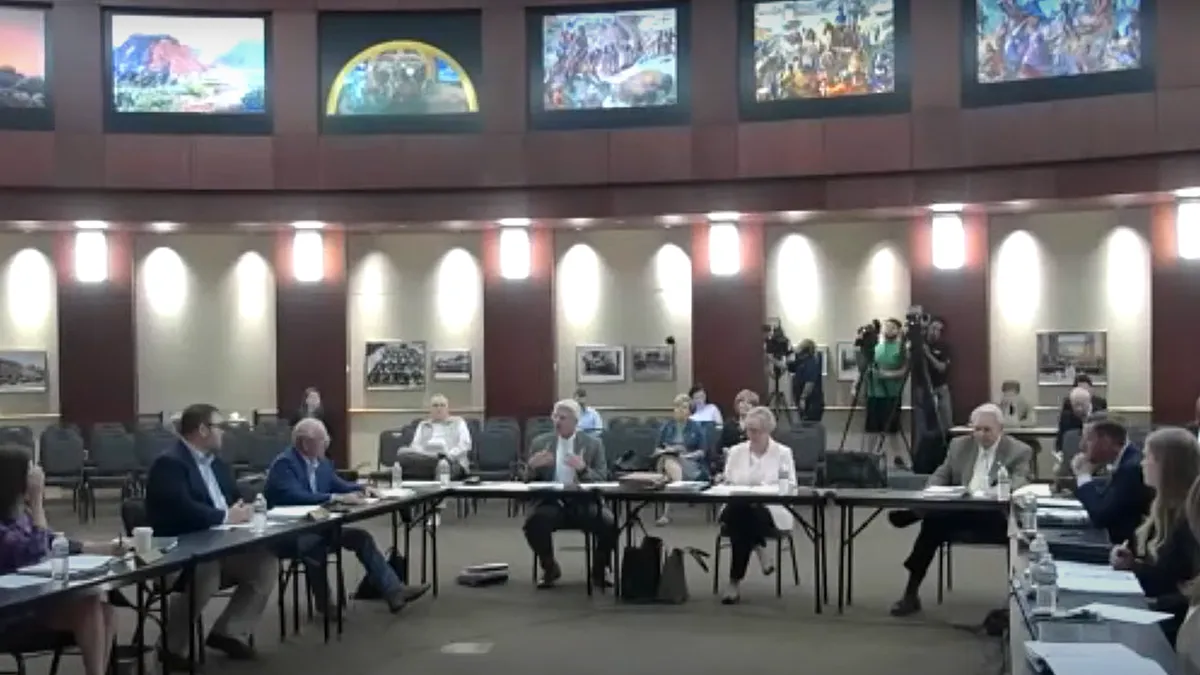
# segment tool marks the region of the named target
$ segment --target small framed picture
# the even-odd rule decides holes
[[[822,377],[828,377],[829,373],[830,350],[828,345],[817,345],[815,355],[819,360],[821,367],[821,373]]]
[[[576,347],[577,382],[581,384],[598,384],[624,382],[626,379],[625,348],[621,346],[580,345]]]
[[[433,381],[470,381],[472,377],[472,361],[470,349],[455,349],[453,350],[434,350],[431,354],[432,377]]]
[[[631,346],[631,358],[633,366],[632,376],[633,382],[671,382],[675,380],[674,346],[669,345],[660,345],[656,346]]]
[[[13,350],[0,350],[0,394],[13,393],[42,393],[48,391],[48,375],[47,352],[39,350]]]
[[[426,388],[427,356],[426,343],[421,341],[386,340],[366,341],[364,364],[364,381],[366,390],[418,391]]]
[[[1045,386],[1072,386],[1077,375],[1086,374],[1098,386],[1107,384],[1107,348],[1105,331],[1042,331],[1037,334],[1038,366],[1038,384]]]
[[[858,352],[853,342],[836,342],[837,358],[837,380],[844,382],[852,382],[856,380],[858,375]]]

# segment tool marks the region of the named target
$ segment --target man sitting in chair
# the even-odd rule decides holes
[[[589,533],[595,543],[592,574],[594,584],[603,588],[609,586],[606,573],[617,539],[614,516],[598,501],[575,499],[565,500],[549,497],[537,504],[526,520],[523,528],[527,542],[536,557],[542,572],[539,588],[550,588],[561,575],[561,569],[554,557],[553,532],[564,529],[582,530]],[[561,483],[565,489],[578,488],[579,484],[604,481],[607,476],[607,461],[602,441],[586,433],[576,433],[581,410],[578,403],[570,398],[555,403],[552,418],[556,430],[537,437],[533,440],[524,478],[529,481]]]
[[[318,506],[332,503],[354,505],[363,503],[364,497],[377,496],[373,488],[344,480],[337,475],[332,464],[325,455],[331,439],[322,421],[314,418],[306,418],[299,421],[292,429],[293,447],[286,449],[274,459],[268,471],[264,493],[270,507],[291,506]],[[365,569],[367,577],[393,613],[399,612],[408,602],[424,595],[430,588],[426,584],[411,586],[404,585],[377,546],[370,533],[358,527],[342,527],[341,544],[344,549],[354,552]],[[330,597],[326,567],[331,542],[324,535],[308,534],[297,538],[294,545],[306,568],[306,575],[319,611],[328,611]]]
[[[1032,452],[1029,446],[1003,433],[1003,411],[994,404],[988,403],[975,408],[970,418],[973,435],[958,437],[951,441],[944,461],[929,478],[928,486],[964,486],[972,493],[984,493],[994,488],[999,467],[1006,467],[1014,490],[1029,482]],[[919,589],[931,563],[942,545],[957,539],[969,531],[973,543],[1006,542],[1007,518],[999,512],[956,512],[952,511],[921,513],[909,510],[890,512],[889,519],[894,526],[902,528],[920,522],[921,526],[911,552],[904,564],[910,574],[902,597],[891,608],[892,616],[907,616],[920,611]]]

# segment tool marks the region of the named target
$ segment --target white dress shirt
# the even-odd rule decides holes
[[[748,441],[734,446],[729,450],[724,471],[725,483],[736,486],[775,486],[779,484],[780,470],[785,471],[792,485],[796,485],[796,471],[792,450],[787,446],[772,440],[765,453],[760,456],[752,452]],[[777,529],[781,531],[790,531],[795,523],[792,514],[784,507],[777,505],[767,505],[768,510]]]
[[[555,481],[564,485],[572,485],[576,483],[578,479],[576,471],[568,465],[567,459],[575,454],[575,435],[573,434],[569,437],[556,436],[556,448]]]
[[[995,460],[996,451],[999,441],[988,448],[978,447],[977,455],[975,461],[972,474],[967,485],[969,491],[974,493],[987,491],[990,487],[990,473]]]

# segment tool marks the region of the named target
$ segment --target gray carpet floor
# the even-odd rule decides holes
[[[916,530],[895,531],[881,517],[856,540],[855,604],[840,617],[832,605],[821,615],[814,614],[810,543],[797,533],[801,586],[795,588],[786,572],[783,599],[774,597],[774,580],[762,577],[752,562],[739,607],[721,606],[711,594],[711,579],[695,566],[687,568],[692,600],[681,606],[632,606],[616,604],[609,595],[586,596],[581,536],[568,532],[557,537],[564,579],[556,590],[536,590],[531,582],[530,557],[520,530],[520,518],[507,518],[503,502],[492,501],[468,518],[457,518],[450,507],[440,529],[441,596],[422,600],[394,618],[375,602],[351,601],[343,638],[325,645],[319,620],[310,622],[280,645],[276,605],[273,599],[256,636],[261,658],[253,663],[235,663],[211,654],[205,671],[267,675],[322,672],[362,675],[390,675],[402,671],[451,675],[501,670],[528,675],[656,674],[674,673],[769,675],[803,672],[866,675],[990,675],[1001,670],[999,641],[975,635],[963,627],[977,625],[988,610],[1005,603],[1003,550],[959,547],[954,551],[954,588],[936,605],[936,574],[932,572],[924,590],[925,613],[911,619],[893,619],[887,610],[903,585],[902,562]],[[712,551],[714,531],[701,508],[676,507],[671,525],[649,528],[672,546],[689,545]],[[81,538],[111,538],[119,527],[115,502],[101,502],[99,520],[82,526],[66,506],[57,503],[51,510],[52,523]],[[484,562],[508,562],[513,575],[508,585],[477,589],[455,586],[452,578],[463,566]],[[384,546],[389,539],[386,520],[364,523]],[[77,658],[66,657],[59,672],[70,675],[82,672]],[[362,575],[358,563],[348,559],[346,569],[351,588]],[[47,673],[47,659],[30,663],[30,675]],[[830,539],[829,557],[836,575],[837,539]],[[216,599],[207,610],[211,620],[219,612],[222,602]],[[839,532],[835,512],[827,525],[833,538]],[[125,616],[122,640],[128,641],[132,620]],[[831,576],[831,600],[835,600],[837,576]]]

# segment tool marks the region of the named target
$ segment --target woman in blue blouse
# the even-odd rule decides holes
[[[39,563],[48,556],[55,533],[49,529],[43,503],[44,475],[40,467],[32,464],[26,451],[20,447],[0,446],[0,575],[11,574],[22,568]],[[32,640],[42,631],[64,632],[72,634],[80,650],[86,675],[105,675],[116,630],[112,609],[99,593],[63,601],[30,617],[17,617],[17,621],[5,620],[0,628],[7,633],[15,630],[17,637],[6,636],[6,642],[19,647],[26,630]],[[72,542],[72,552],[88,549],[98,553],[112,553],[112,545],[86,546]]]
[[[656,469],[673,482],[684,480],[707,480],[707,464],[705,455],[706,433],[700,423],[690,418],[692,411],[692,398],[684,393],[674,398],[673,419],[664,424],[660,432],[658,444]],[[664,505],[662,515],[657,522],[661,525],[669,523],[669,507]]]

